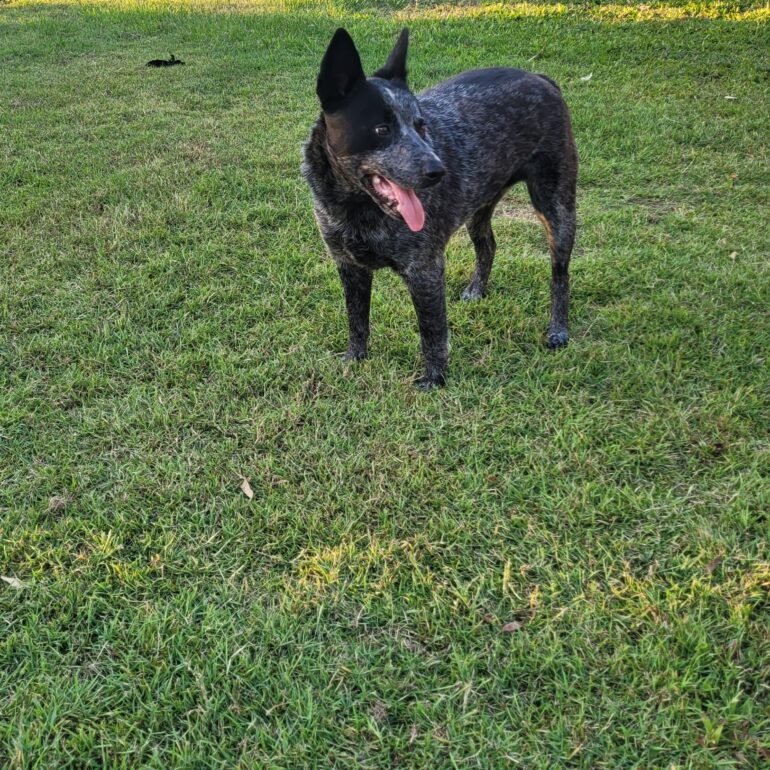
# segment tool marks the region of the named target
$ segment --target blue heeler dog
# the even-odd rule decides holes
[[[508,68],[467,71],[415,96],[408,88],[406,65],[408,30],[403,30],[385,65],[367,79],[353,40],[345,29],[337,29],[322,60],[316,87],[322,110],[304,150],[303,172],[311,188],[319,229],[337,266],[344,289],[349,323],[348,360],[361,360],[367,356],[372,270],[389,266],[404,279],[416,310],[426,371],[417,384],[425,388],[445,384],[448,358],[448,333],[444,277],[445,247],[452,234],[465,223],[475,248],[476,266],[472,280],[462,294],[463,300],[480,299],[485,293],[496,248],[491,225],[493,210],[509,186],[524,180],[533,205],[545,228],[552,258],[551,313],[546,345],[555,349],[568,343],[569,262],[575,235],[575,193],[578,161],[567,107],[556,84],[545,76]]]

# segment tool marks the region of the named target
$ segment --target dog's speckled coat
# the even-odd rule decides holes
[[[407,30],[403,31],[386,65],[366,80],[354,45],[346,31],[338,29],[322,62],[318,83],[322,112],[305,147],[303,172],[311,188],[320,231],[337,266],[344,288],[349,321],[348,359],[363,359],[367,353],[372,270],[388,266],[402,276],[410,292],[418,319],[426,371],[419,384],[428,387],[445,383],[448,357],[448,341],[444,273],[444,251],[450,236],[465,223],[476,251],[476,269],[462,299],[480,299],[485,293],[496,248],[490,221],[496,204],[511,185],[525,181],[533,204],[546,229],[552,262],[551,315],[546,344],[553,348],[566,345],[569,290],[568,268],[575,235],[575,193],[578,161],[568,111],[557,85],[544,76],[508,68],[468,71],[414,96],[406,85]],[[425,227],[413,233],[398,213],[377,195],[370,180],[376,174],[417,192],[425,212]]]

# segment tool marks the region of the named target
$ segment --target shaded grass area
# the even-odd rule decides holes
[[[0,583],[0,765],[17,768],[582,767],[759,767],[770,755],[768,352],[770,347],[768,252],[768,26],[762,19],[599,20],[594,6],[543,15],[536,4],[441,14],[401,4],[231,8],[229,13],[124,5],[27,4],[0,9],[0,573],[24,585]],[[450,387],[425,396],[409,386],[420,365],[414,315],[399,280],[382,272],[374,282],[372,360],[348,368],[334,355],[345,347],[345,319],[336,273],[324,253],[298,169],[300,147],[317,112],[313,88],[318,59],[339,22],[352,30],[369,71],[382,62],[405,15],[413,32],[411,79],[417,90],[467,67],[505,64],[539,70],[560,81],[571,109],[581,157],[579,242],[573,265],[573,342],[556,356],[543,349],[549,267],[542,230],[527,213],[525,193],[514,190],[494,222],[499,250],[489,297],[482,304],[450,303],[452,358]],[[472,246],[462,233],[449,249],[449,296],[457,297],[472,269]],[[144,61],[173,52],[188,64],[168,70],[146,70]],[[702,4],[698,15],[752,11],[759,4]],[[250,502],[238,489],[245,476],[256,493]]]

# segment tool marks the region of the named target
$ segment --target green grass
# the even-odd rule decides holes
[[[756,3],[447,6],[394,3],[247,3],[178,7],[124,0],[117,4],[13,3],[0,6],[0,571],[24,586],[0,582],[0,768],[758,768],[770,758],[770,303],[769,10]],[[357,367],[341,364],[347,329],[337,274],[324,252],[299,169],[300,147],[317,112],[313,85],[319,58],[335,26],[348,25],[370,71],[382,62],[405,19],[412,29],[411,79],[417,90],[467,67],[506,64],[544,72],[560,82],[572,111],[581,160],[578,245],[573,263],[572,343],[557,355],[544,350],[549,268],[544,236],[517,189],[494,222],[499,246],[489,299],[470,305],[456,300],[473,267],[471,242],[461,233],[448,249],[452,378],[447,389],[422,395],[409,384],[420,368],[414,311],[397,277],[382,272],[374,280],[372,359]],[[188,64],[154,72],[142,63],[172,51]],[[245,476],[255,491],[251,501],[238,488]]]

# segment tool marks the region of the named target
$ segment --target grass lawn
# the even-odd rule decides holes
[[[629,5],[332,3],[250,2],[173,6],[161,0],[75,4],[71,1],[0,3],[0,576],[0,737],[1,768],[603,768],[759,768],[770,760],[770,95],[770,9],[758,2]],[[370,361],[345,366],[346,322],[339,280],[319,237],[299,167],[301,145],[318,111],[313,82],[326,42],[340,23],[353,32],[369,72],[382,63],[402,25],[412,29],[411,82],[417,90],[466,68],[504,64],[543,72],[560,82],[570,107],[581,158],[578,244],[573,262],[572,343],[555,355],[543,347],[550,270],[544,235],[521,189],[512,192],[494,219],[499,249],[488,299],[475,305],[457,299],[472,270],[474,252],[464,232],[448,248],[451,384],[424,395],[410,384],[421,367],[414,311],[397,276],[376,275]],[[152,71],[143,62],[173,52],[186,66]]]

